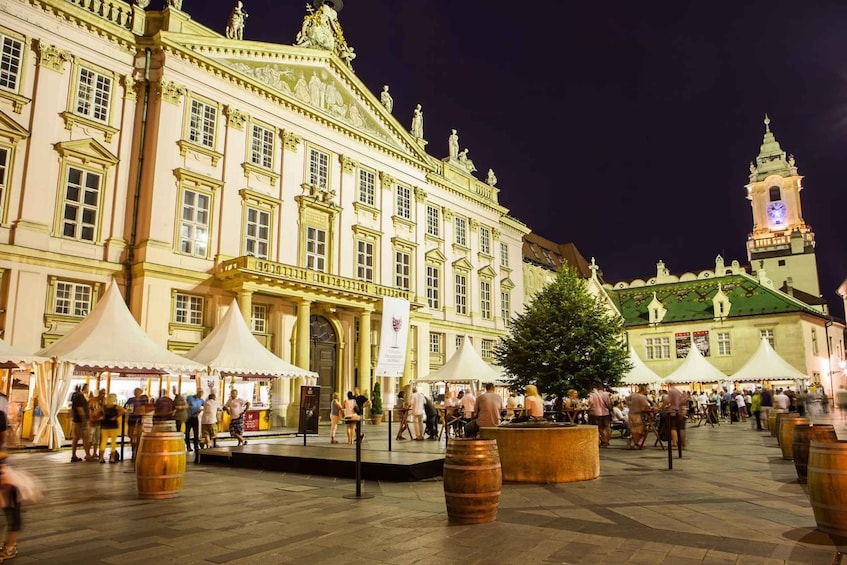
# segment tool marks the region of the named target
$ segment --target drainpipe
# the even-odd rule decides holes
[[[149,87],[150,75],[151,49],[146,47],[145,52],[144,75],[144,90],[142,104],[142,115],[139,138],[136,175],[133,199],[131,222],[131,230],[128,250],[125,267],[126,271],[126,295],[125,300],[128,307],[130,306],[133,286],[133,276],[132,269],[135,258],[135,251],[137,236],[138,212],[143,171],[144,157],[150,86]]]

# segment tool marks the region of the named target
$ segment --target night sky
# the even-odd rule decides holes
[[[373,93],[388,83],[395,102],[394,115],[408,130],[414,105],[422,103],[429,154],[446,157],[449,128],[455,128],[483,178],[489,167],[496,171],[503,205],[540,235],[557,242],[573,242],[587,259],[595,256],[608,282],[653,276],[660,258],[674,274],[713,268],[716,254],[747,264],[745,241],[752,228],[751,208],[745,197],[749,162],[759,154],[766,111],[783,150],[794,154],[804,179],[803,215],[816,234],[821,290],[835,316],[844,315],[835,289],[847,275],[847,243],[837,232],[837,214],[847,203],[843,172],[847,147],[847,6],[837,1],[661,2],[550,2],[533,4],[445,0],[346,0],[339,17],[348,42],[359,54],[352,67]],[[292,45],[305,13],[305,0],[244,0],[249,15],[244,38]],[[183,9],[198,21],[222,33],[234,0],[184,0]]]

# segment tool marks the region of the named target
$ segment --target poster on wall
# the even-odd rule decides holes
[[[382,319],[378,357],[374,375],[378,377],[401,377],[404,372],[409,331],[409,324],[410,302],[404,299],[384,297],[382,305]]]
[[[320,386],[301,386],[300,407],[300,414],[298,426],[298,434],[318,434],[319,411],[320,405]]]
[[[686,358],[690,350],[691,344],[691,336],[690,332],[680,332],[675,334],[676,359]]]
[[[697,331],[693,332],[693,340],[695,345],[698,349],[701,354],[705,357],[710,357],[710,344],[709,333],[708,329],[703,331]]]

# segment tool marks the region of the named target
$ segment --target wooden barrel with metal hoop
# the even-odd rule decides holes
[[[800,425],[807,425],[811,423],[809,418],[796,415],[792,417],[787,417],[783,416],[780,427],[780,438],[779,442],[784,460],[793,460],[793,434],[795,426]]]
[[[808,469],[808,495],[814,514],[818,530],[843,537],[847,536],[847,440],[823,441],[812,440],[810,443]]]
[[[798,481],[802,484],[807,483],[807,471],[809,456],[809,449],[810,441],[833,441],[838,439],[833,424],[801,424],[794,426],[792,446],[795,467],[798,477]]]
[[[443,474],[443,485],[449,521],[458,524],[474,524],[492,522],[496,520],[500,497],[502,481],[502,471],[496,440],[472,439],[453,439],[448,443]]]
[[[768,421],[768,429],[772,437],[777,437],[777,430],[776,425],[778,413],[779,414],[788,412],[781,409],[772,409],[769,414]]]
[[[777,412],[776,419],[775,428],[772,433],[777,440],[779,445],[780,438],[780,434],[781,424],[783,419],[798,416],[798,414],[785,411]]]
[[[139,497],[146,499],[162,499],[175,497],[183,487],[186,464],[185,442],[184,434],[177,432],[161,432],[155,431],[143,433],[136,458],[136,474]]]

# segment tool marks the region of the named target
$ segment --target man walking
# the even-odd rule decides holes
[[[203,407],[205,403],[203,399],[203,393],[202,388],[194,394],[190,395],[186,398],[187,408],[187,415],[185,433],[185,444],[188,451],[192,451],[191,440],[191,434],[193,430],[193,445],[195,451],[199,450],[199,445],[200,441],[199,437],[200,427],[198,415]]]
[[[425,440],[423,436],[424,432],[423,420],[425,413],[425,405],[426,401],[424,395],[418,391],[416,387],[412,388],[411,405],[414,427],[415,435],[414,440],[420,441]]]
[[[612,405],[610,395],[605,391],[600,383],[597,383],[589,396],[589,422],[597,426],[600,438],[600,447],[609,447],[611,435],[611,413]]]
[[[88,397],[88,384],[84,384],[74,392],[71,399],[73,428],[72,433],[72,453],[71,462],[78,462],[84,460],[77,456],[77,449],[80,442],[82,443],[85,454],[85,461],[95,461],[98,459],[92,455],[90,451],[89,407]]]

